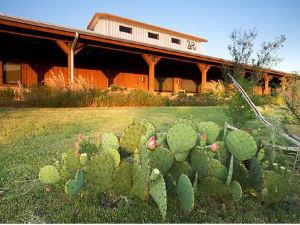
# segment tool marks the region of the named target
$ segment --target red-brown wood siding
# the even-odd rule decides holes
[[[3,67],[1,59],[0,62],[0,86],[3,85]]]
[[[116,75],[113,81],[114,84],[118,86],[132,88],[140,89],[144,90],[148,90],[148,75],[143,74],[127,73],[123,73],[121,72]]]

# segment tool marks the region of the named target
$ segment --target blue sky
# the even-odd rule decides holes
[[[203,54],[209,55],[222,58],[230,59],[227,47],[230,42],[229,35],[234,28],[242,28],[247,29],[256,28],[258,34],[257,43],[257,47],[264,41],[272,40],[281,34],[286,35],[287,39],[284,48],[277,53],[284,60],[274,68],[286,71],[300,71],[300,0],[208,0],[204,1],[200,0],[121,0],[0,0],[0,12],[5,14],[27,18],[50,23],[85,29],[89,21],[95,12],[105,12],[160,26],[195,35],[208,39],[208,43],[203,44]]]

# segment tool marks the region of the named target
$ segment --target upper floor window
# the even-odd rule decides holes
[[[132,28],[120,25],[119,27],[119,31],[122,32],[128,33],[132,34]]]
[[[159,39],[159,35],[154,33],[148,32],[148,37],[151,38],[155,39]]]
[[[21,81],[21,64],[17,63],[7,62],[5,63],[3,63],[3,83],[6,84],[17,84],[17,81]]]
[[[181,40],[176,38],[171,38],[171,42],[177,44],[181,44]]]

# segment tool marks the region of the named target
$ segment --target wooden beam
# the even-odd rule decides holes
[[[201,86],[200,88],[201,92],[205,91],[207,83],[207,73],[208,71],[211,67],[211,65],[204,64],[200,63],[197,63],[197,67],[198,67],[201,73]]]
[[[80,43],[78,44],[77,44],[74,51],[74,55],[77,55],[85,46],[85,44]]]
[[[148,83],[149,81],[148,89],[150,92],[154,92],[155,88],[155,66],[159,61],[162,58],[158,56],[149,55],[147,54],[143,54],[142,56],[148,65],[149,69],[149,76]]]
[[[62,49],[65,54],[68,55],[70,54],[70,49],[68,45],[63,41],[59,40],[56,41],[56,42],[58,46]]]

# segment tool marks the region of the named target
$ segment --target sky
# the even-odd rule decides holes
[[[226,59],[231,59],[227,46],[231,43],[229,36],[234,29],[250,29],[255,28],[258,34],[256,41],[255,49],[257,50],[263,41],[270,41],[283,34],[287,37],[284,47],[278,51],[278,56],[283,58],[282,62],[274,68],[288,72],[295,71],[300,71],[300,0],[186,0],[75,0],[0,0],[0,12],[12,16],[16,16],[24,18],[76,28],[86,29],[87,25],[95,12],[109,13],[139,21],[202,37],[209,41],[202,44],[202,53],[208,55]]]

